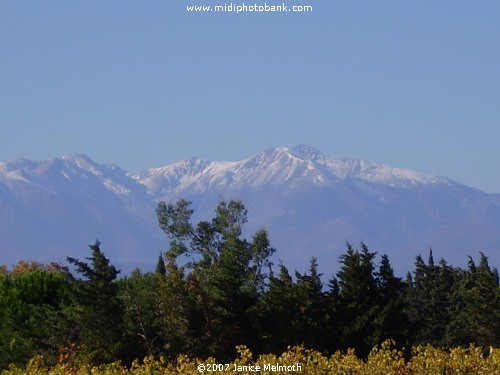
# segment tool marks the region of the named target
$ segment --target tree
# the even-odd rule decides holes
[[[90,264],[71,257],[67,258],[68,262],[75,266],[77,272],[84,279],[74,279],[72,285],[72,305],[68,312],[69,317],[74,325],[74,337],[81,347],[82,352],[95,364],[116,360],[121,348],[124,312],[121,301],[118,297],[118,287],[115,281],[119,272],[109,261],[100,249],[100,243],[97,239],[90,247],[92,254],[88,259]]]
[[[159,321],[160,311],[158,305],[160,282],[160,278],[158,273],[154,273],[142,274],[139,269],[135,269],[130,276],[118,280],[119,290],[119,297],[123,304],[124,310],[124,319],[125,329],[123,354],[124,352],[124,359],[127,364],[138,358],[143,358],[148,355],[156,357],[161,354],[162,345],[161,340],[161,322]]]
[[[259,301],[256,323],[261,340],[260,347],[262,352],[280,354],[289,346],[299,345],[303,343],[301,336],[302,329],[301,325],[302,321],[301,316],[301,302],[298,295],[297,286],[293,281],[287,268],[280,263],[278,276],[270,275],[268,288],[261,297]]]
[[[318,271],[317,259],[312,257],[308,273],[302,274],[296,272],[297,283],[296,287],[298,300],[300,308],[300,320],[298,330],[301,341],[309,347],[317,349],[326,349],[328,338],[323,334],[328,322],[327,303],[326,295],[323,291],[323,285],[321,279],[321,275]]]
[[[155,271],[155,273],[162,275],[166,275],[166,269],[164,259],[162,254],[160,254],[158,259]]]
[[[413,337],[414,344],[425,344],[429,343],[437,346],[448,347],[451,345],[446,334],[447,328],[453,318],[453,313],[456,303],[454,296],[454,291],[457,287],[456,280],[456,270],[449,266],[444,259],[440,260],[439,265],[435,265],[432,252],[430,248],[428,264],[425,263],[419,254],[416,259],[413,283],[407,293],[406,302],[408,305],[408,313],[412,322],[414,332]]]
[[[221,200],[215,210],[215,217],[210,221],[201,221],[195,227],[191,223],[191,216],[194,211],[190,207],[190,201],[180,200],[174,204],[159,203],[157,210],[160,227],[170,239],[170,246],[166,253],[167,259],[175,264],[180,257],[187,257],[191,260],[185,265],[190,272],[186,277],[189,287],[189,294],[198,305],[198,317],[196,323],[201,331],[199,335],[203,342],[198,347],[201,355],[214,355],[220,358],[229,358],[233,354],[235,345],[242,344],[252,345],[255,337],[251,320],[252,312],[264,287],[266,276],[265,271],[270,265],[270,257],[274,251],[269,242],[266,230],[259,230],[253,236],[251,242],[241,237],[242,227],[247,221],[247,211],[242,202]]]
[[[64,335],[62,310],[66,301],[66,295],[68,288],[68,273],[48,266],[37,263],[37,267],[13,267],[16,271],[0,276],[0,370],[7,367],[9,363],[24,365],[31,358],[37,354],[43,355],[46,362],[53,364],[56,360],[57,349],[63,344]],[[21,262],[25,265],[35,263]]]
[[[404,296],[405,285],[400,278],[395,276],[388,257],[385,253],[381,258],[380,266],[376,275],[378,287],[378,304],[380,309],[376,321],[377,325],[375,337],[375,342],[380,343],[388,339],[392,339],[400,346],[409,345],[410,325],[409,319],[406,313],[406,307],[403,296]]]
[[[376,319],[379,312],[377,282],[375,278],[373,261],[376,254],[370,252],[365,244],[361,243],[361,251],[355,250],[352,245],[348,243],[346,253],[340,257],[341,269],[337,274],[339,289],[339,298],[340,332],[343,348],[355,348],[362,356],[366,355],[376,342],[376,337],[374,336],[376,324]]]
[[[469,264],[468,271],[464,273],[460,284],[459,293],[460,308],[457,312],[454,319],[451,323],[447,333],[460,345],[467,345],[470,343],[475,343],[486,348],[492,346],[497,348],[500,344],[500,287],[498,281],[498,273],[496,269],[489,266],[487,257],[481,251],[479,265],[476,267],[473,260],[469,256]]]

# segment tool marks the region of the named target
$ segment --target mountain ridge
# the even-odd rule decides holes
[[[414,185],[420,183],[443,183],[450,184],[451,180],[444,178],[400,168],[392,167],[386,164],[376,163],[360,159],[339,159],[329,158],[319,151],[309,146],[302,145],[292,148],[281,147],[267,149],[253,157],[236,162],[216,162],[195,158],[179,162],[163,167],[150,169],[136,175],[137,180],[147,186],[154,191],[152,180],[156,178],[165,178],[165,175],[170,175],[169,182],[173,182],[177,173],[172,173],[172,165],[179,169],[190,170],[189,179],[181,173],[182,177],[186,178],[185,183],[189,183],[207,173],[212,181],[218,178],[233,182],[240,181],[248,186],[253,186],[266,183],[284,183],[297,174],[297,168],[301,168],[299,172],[312,178],[313,182],[320,184],[350,177],[363,179],[371,182],[386,183],[396,186]],[[245,177],[245,171],[259,170],[259,176],[252,175]],[[262,170],[266,170],[267,174],[262,175]],[[178,180],[178,185],[183,184]]]
[[[433,246],[437,255],[442,250],[443,257],[450,261],[466,262],[466,256],[493,249],[492,260],[497,262],[500,243],[500,194],[489,194],[445,178],[359,159],[334,159],[309,146],[301,145],[292,148],[282,147],[270,148],[246,159],[231,162],[209,161],[194,157],[164,166],[133,174],[113,165],[101,164],[82,154],[66,155],[46,161],[32,161],[24,159],[0,163],[0,247],[5,249],[2,263],[12,264],[20,259],[64,261],[66,256],[86,256],[86,245],[98,237],[109,250],[111,259],[129,269],[133,264],[154,263],[159,253],[167,248],[168,241],[156,224],[155,208],[158,200],[173,201],[182,198],[192,201],[196,220],[210,218],[219,199],[241,199],[249,210],[248,232],[263,227],[269,230],[272,243],[278,250],[278,256],[291,268],[299,268],[313,256],[318,256],[328,268],[335,267],[347,241],[354,243],[363,241],[373,250],[387,253],[401,269],[410,270],[415,255]]]

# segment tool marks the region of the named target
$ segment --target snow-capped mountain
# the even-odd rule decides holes
[[[149,248],[158,250],[158,244],[162,237],[155,225],[155,203],[145,187],[139,184],[119,167],[99,164],[84,155],[71,155],[48,161],[38,162],[19,160],[0,164],[0,246],[2,250],[0,263],[10,265],[20,259],[43,261],[64,261],[67,256],[88,256],[87,244],[93,243],[98,237],[112,254],[116,263],[127,263],[136,258],[138,263],[143,262],[142,253]]]
[[[405,187],[421,185],[440,184],[451,185],[451,181],[447,179],[357,159],[336,159],[325,156],[321,152],[310,147],[301,145],[291,149],[287,148],[275,148],[266,150],[254,157],[238,162],[210,162],[196,158],[192,158],[161,168],[151,169],[138,175],[137,180],[146,186],[153,195],[160,197],[165,194],[198,188],[202,191],[216,186],[235,189],[244,188],[256,188],[266,185],[287,185],[292,188],[300,185],[327,186],[350,178],[395,187]]]
[[[343,253],[346,241],[357,243],[364,241],[371,250],[388,254],[393,264],[401,271],[412,269],[415,254],[427,252],[431,245],[435,254],[454,264],[465,264],[467,255],[476,256],[478,251],[484,251],[492,262],[500,262],[500,195],[484,193],[447,179],[362,160],[331,158],[306,145],[293,148],[275,148],[266,150],[251,158],[234,162],[215,162],[194,158],[132,175],[115,166],[101,165],[82,155],[74,155],[43,162],[20,160],[0,164],[0,246],[3,250],[0,263],[11,264],[20,259],[33,259],[42,261],[63,260],[67,255],[85,257],[88,251],[85,245],[98,237],[112,260],[130,269],[144,262],[153,264],[168,242],[158,228],[155,215],[156,204],[159,200],[172,201],[182,198],[192,201],[196,219],[212,217],[214,207],[220,199],[242,199],[249,212],[248,233],[262,227],[268,229],[278,257],[290,268],[304,269],[311,256],[317,256],[327,275],[333,274],[328,268],[336,268],[339,255]]]

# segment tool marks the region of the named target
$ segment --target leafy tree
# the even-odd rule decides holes
[[[189,285],[184,273],[183,267],[178,267],[170,258],[165,268],[165,275],[156,272],[143,274],[138,270],[133,272],[131,276],[120,280],[120,297],[124,305],[127,337],[126,342],[127,362],[149,355],[157,358],[161,356],[170,358],[174,358],[181,354],[196,353],[199,339],[195,334],[201,332],[197,329],[196,304],[189,292]]]
[[[193,353],[197,352],[198,341],[195,334],[199,333],[196,311],[197,306],[190,288],[189,281],[186,279],[184,267],[180,267],[175,263],[173,259],[169,259],[166,266],[166,273],[164,277],[159,277],[159,290],[157,297],[160,314],[162,353],[165,356],[172,358],[184,353]]]
[[[174,204],[159,203],[157,211],[160,226],[170,238],[170,246],[166,254],[168,260],[175,264],[180,256],[192,257],[186,266],[191,271],[187,277],[191,298],[198,304],[196,310],[198,315],[197,324],[201,331],[202,345],[198,345],[201,355],[214,355],[220,358],[228,358],[233,354],[235,345],[243,343],[252,345],[255,337],[251,320],[252,312],[264,287],[266,276],[264,270],[270,266],[270,257],[274,251],[270,244],[265,230],[260,230],[255,233],[251,242],[241,237],[242,227],[247,221],[247,211],[241,201],[220,201],[215,210],[215,217],[210,221],[201,221],[195,227],[191,223],[192,210],[188,201],[181,200]]]
[[[130,276],[118,280],[119,292],[119,297],[123,304],[124,308],[124,321],[125,329],[123,354],[125,362],[129,363],[135,359],[144,357],[147,355],[156,356],[161,354],[161,324],[159,320],[160,313],[158,304],[160,281],[159,274],[155,273],[142,274],[139,270],[134,270]]]

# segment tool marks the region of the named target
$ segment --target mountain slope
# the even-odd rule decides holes
[[[0,201],[1,217],[0,246],[2,250],[2,263],[11,264],[20,259],[26,259],[42,261],[64,261],[66,256],[87,256],[88,250],[85,245],[91,243],[98,237],[117,263],[127,263],[134,258],[141,262],[141,253],[150,246],[158,251],[161,234],[156,230],[154,213],[155,204],[145,188],[137,183],[124,171],[115,166],[101,165],[82,155],[73,155],[44,162],[35,162],[23,160],[0,164]]]
[[[159,168],[150,169],[137,175],[131,175],[117,167],[97,163],[82,155],[73,155],[42,162],[19,160],[0,164],[0,247],[3,253],[0,263],[11,264],[20,259],[33,259],[41,261],[63,261],[67,255],[84,258],[88,252],[86,245],[98,237],[103,243],[103,248],[113,261],[128,270],[143,263],[153,264],[168,241],[158,228],[155,215],[156,202],[160,200],[174,201],[182,197],[192,201],[196,219],[210,219],[217,202],[223,197],[227,199],[242,199],[249,211],[247,234],[261,227],[267,228],[278,255],[290,268],[304,269],[311,256],[317,256],[325,274],[330,275],[337,269],[338,256],[345,250],[345,242],[365,242],[371,250],[389,254],[391,260],[400,272],[412,269],[415,254],[427,252],[431,245],[436,256],[441,256],[453,264],[465,264],[467,255],[474,255],[483,250],[493,263],[499,264],[500,232],[500,195],[487,194],[443,178],[357,159],[333,159],[308,146],[299,146],[294,148],[275,148],[266,150],[253,157],[238,162],[215,162],[192,158]]]
[[[366,242],[371,249],[388,253],[395,263],[406,270],[412,268],[415,254],[428,251],[429,246],[435,246],[435,252],[451,262],[465,262],[466,256],[484,250],[497,262],[500,242],[500,206],[498,196],[490,195],[443,178],[362,160],[331,158],[308,146],[299,146],[294,148],[277,148],[266,150],[256,156],[239,162],[221,163],[190,159],[165,168],[152,169],[137,176],[138,181],[146,186],[156,200],[172,201],[182,197],[192,200],[201,217],[209,217],[211,209],[222,196],[228,199],[242,199],[249,209],[251,230],[263,226],[269,230],[280,257],[290,261],[295,265],[302,264],[312,255],[320,256],[320,261],[335,267],[339,255],[345,250],[345,242]]]

